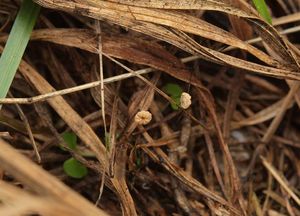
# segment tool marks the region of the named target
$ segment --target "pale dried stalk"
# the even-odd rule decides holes
[[[100,87],[101,112],[104,126],[104,133],[106,138],[107,136],[107,128],[105,110],[105,105],[104,96],[105,98],[104,86],[103,79],[104,81],[103,70],[103,62],[102,47],[102,43],[101,30],[100,21],[98,20],[97,19],[95,24],[96,26],[96,33],[98,37],[98,47],[99,67]],[[96,207],[99,203],[103,192],[105,180],[105,171],[107,168],[107,160],[104,160],[105,164],[103,164],[103,168],[101,180],[100,182],[99,193],[96,203]],[[107,152],[105,152],[106,154],[104,155],[107,155]]]

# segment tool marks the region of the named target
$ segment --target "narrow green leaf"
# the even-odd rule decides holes
[[[74,158],[72,157],[65,161],[63,165],[64,172],[69,176],[73,178],[80,179],[84,177],[88,174],[88,172],[87,168]]]
[[[272,19],[267,6],[265,2],[265,0],[252,0],[257,10],[262,17],[270,24],[272,24]]]
[[[62,135],[63,138],[66,143],[70,149],[75,150],[77,146],[77,137],[75,133],[71,132],[64,132]],[[62,146],[63,150],[66,150],[63,148]]]
[[[33,0],[23,0],[23,2],[15,20],[13,26],[6,44],[0,59],[0,98],[6,97],[8,91],[14,77],[23,55],[26,47],[30,38],[30,36],[34,26],[39,13],[40,7],[36,4],[31,1]]]

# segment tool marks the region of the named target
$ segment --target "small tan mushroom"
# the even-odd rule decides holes
[[[139,111],[135,116],[134,121],[135,119],[135,122],[139,124],[144,125],[148,124],[152,119],[152,114],[148,111]]]
[[[185,109],[189,108],[192,102],[191,101],[191,95],[185,92],[184,91],[181,95],[180,100],[180,106],[184,109]]]

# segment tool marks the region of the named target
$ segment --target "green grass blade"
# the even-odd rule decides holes
[[[19,11],[15,20],[13,26],[6,44],[0,59],[0,98],[5,98],[12,82],[21,60],[29,40],[32,31],[39,13],[40,6],[32,2],[32,0],[24,0]]]
[[[262,17],[270,24],[272,24],[272,19],[267,6],[265,2],[265,0],[252,0],[252,1],[254,4],[257,10]]]

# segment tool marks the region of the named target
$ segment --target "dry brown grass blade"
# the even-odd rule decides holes
[[[97,53],[97,48],[94,34],[92,31],[73,29],[74,30],[66,29],[62,29],[58,30],[39,30],[33,33],[33,39],[39,39],[70,46],[76,47]],[[241,68],[266,75],[278,77],[282,78],[295,79],[300,79],[298,73],[295,73],[288,70],[280,69],[264,66],[246,61],[235,58],[207,48],[203,48],[209,51],[216,57],[222,61],[235,66]],[[106,37],[108,38],[103,38],[104,42],[103,46],[103,51],[109,55],[120,58],[124,58],[136,62],[136,58],[130,58],[131,56],[128,49],[132,46],[133,50],[131,52],[136,52],[135,45],[129,39],[116,37],[117,38],[110,38]],[[146,62],[137,61],[137,63],[145,64],[164,71],[169,72],[170,66],[173,66],[168,63],[171,60],[174,62],[174,58],[166,58],[170,60],[168,61],[162,61],[158,58],[154,58],[157,60],[157,64],[154,60],[151,64],[146,64]],[[193,81],[188,73],[177,72],[172,70],[172,75],[181,80],[186,81],[190,80],[189,82]],[[175,59],[175,63],[179,61]],[[157,46],[154,47],[157,49]],[[126,47],[126,43],[128,46]],[[184,76],[182,75],[187,74]]]
[[[251,202],[252,200],[252,205],[253,205],[257,216],[263,216],[263,212],[260,205],[257,195],[254,193],[252,193]]]
[[[20,105],[16,104],[15,105],[18,111],[20,117],[24,124],[29,137],[31,141],[32,146],[34,150],[37,160],[38,163],[41,163],[41,158],[39,153],[37,144],[32,133],[32,130],[28,121],[28,119],[24,113]],[[13,97],[12,93],[10,92],[8,93],[9,97]]]
[[[262,110],[261,110],[252,116],[249,117],[238,122],[233,122],[232,125],[233,128],[237,128],[245,126],[253,125],[257,124],[262,123],[275,117],[283,103],[283,99],[280,100],[266,108]],[[293,104],[291,101],[288,107],[289,108],[291,108]]]
[[[73,12],[100,19],[104,18],[116,23],[150,35],[174,44],[176,40],[172,39],[170,42],[170,37],[161,27],[162,24],[177,29],[199,35],[228,44],[233,42],[235,46],[248,51],[268,64],[280,66],[280,63],[273,60],[262,52],[251,46],[250,46],[227,32],[220,29],[215,26],[206,23],[192,16],[178,12],[168,10],[150,9],[142,7],[129,6],[118,3],[113,3],[105,1],[84,0],[78,1],[76,3],[54,2],[50,0],[38,0],[37,2],[47,7]],[[213,8],[212,9],[244,18],[260,33],[263,38],[268,38],[267,42],[269,46],[276,50],[281,57],[290,61],[291,65],[286,64],[287,67],[295,68],[295,62],[293,55],[288,49],[288,47],[285,42],[275,29],[266,23],[253,13],[242,11],[229,5],[222,3],[220,5]],[[187,4],[192,5],[184,1],[181,5]],[[202,9],[200,4],[197,9]],[[250,6],[250,10],[254,11]],[[226,10],[226,8],[230,8],[230,10]],[[158,15],[154,16],[156,12]],[[121,20],[118,18],[122,16]],[[199,26],[195,29],[193,28]]]
[[[69,126],[81,139],[84,143],[94,151],[100,163],[100,166],[103,166],[105,158],[104,156],[105,148],[100,140],[90,127],[71,107],[61,96],[57,96],[59,97],[53,98],[48,100],[49,103]],[[20,65],[19,70],[24,77],[41,93],[52,92],[50,91],[56,91],[37,71],[24,61],[22,61]]]
[[[240,215],[240,212],[234,207],[216,193],[211,191],[208,189],[198,181],[191,176],[187,175],[187,173],[183,170],[171,162],[166,154],[159,148],[155,148],[154,151],[157,153],[155,154],[145,147],[143,150],[154,160],[158,162],[171,174],[181,182],[192,190],[202,195],[206,198],[213,200],[225,206],[231,210],[234,214]],[[153,143],[154,142],[152,138],[147,132],[143,132],[143,134],[145,138],[149,143]]]
[[[114,175],[115,160],[116,150],[117,130],[118,113],[119,111],[118,106],[119,102],[119,98],[116,96],[115,96],[112,109],[111,121],[110,125],[109,136],[108,144],[109,162],[109,174],[112,178]]]
[[[263,59],[271,64],[274,63],[267,55],[240,40],[228,32],[225,31],[202,20],[196,18],[183,13],[167,10],[149,9],[142,7],[138,7],[119,4],[106,1],[99,1],[87,0],[77,1],[77,3],[63,2],[55,2],[45,0],[47,1],[36,1],[49,7],[68,10],[71,8],[71,12],[80,12],[87,13],[84,15],[94,16],[94,18],[104,18],[116,23],[130,28],[130,22],[137,24],[144,22],[154,23],[159,25],[165,25],[180,30],[198,35],[243,49],[247,49],[258,57]],[[122,16],[122,20],[118,18]],[[80,9],[84,9],[81,12]]]
[[[117,129],[117,123],[118,121],[121,128],[125,127],[126,119],[121,115],[119,115],[119,112],[124,112],[124,104],[119,99],[117,95],[115,95],[112,100],[113,100],[111,115],[111,121],[108,141],[107,145],[109,156],[107,165],[108,165],[107,169],[111,179],[110,179],[119,195],[120,200],[123,214],[126,215],[131,216],[137,215],[135,205],[130,193],[128,187],[126,183],[126,170],[127,154],[126,156],[127,149],[126,144],[121,146],[120,147],[120,143],[116,143]],[[93,91],[94,98],[100,95],[98,88]],[[110,99],[105,97],[104,101],[108,104],[110,103]],[[105,88],[107,89],[106,93],[110,94],[112,96],[109,88]],[[96,100],[99,105],[101,102]],[[123,107],[120,109],[118,108]],[[107,94],[104,95],[107,96]]]
[[[119,151],[121,157],[116,159],[117,164],[118,163],[115,169],[118,173],[121,174],[117,177],[112,178],[111,181],[113,184],[120,197],[119,196],[120,199],[122,210],[124,216],[136,216],[137,214],[134,201],[133,200],[129,192],[129,191],[128,187],[126,183],[124,165],[125,167],[124,160],[124,156],[126,159],[126,155],[123,154],[126,152],[122,151],[124,152]],[[120,172],[118,172],[118,168],[122,170],[122,175]],[[122,163],[123,161],[123,164],[119,164]]]
[[[180,10],[178,9],[185,10],[192,9],[192,10],[196,9],[209,10],[217,10],[221,8],[225,12],[232,13],[232,6],[229,5],[223,2],[212,0],[196,0],[198,1],[183,0],[179,3],[172,0],[166,0],[162,1],[158,0],[150,0],[152,1],[144,0],[134,0],[136,1],[128,0],[108,0],[108,1],[122,4],[127,5],[143,7],[151,8],[166,9],[175,9]],[[94,0],[89,0],[89,2],[97,2]],[[240,11],[240,13],[245,13],[242,11]],[[238,7],[236,10],[239,11]]]
[[[235,75],[233,83],[232,84],[231,83],[232,87],[229,91],[230,91],[228,98],[228,99],[225,110],[226,110],[224,115],[223,130],[224,138],[227,139],[229,138],[231,129],[230,127],[232,118],[237,105],[239,100],[240,92],[244,83],[245,79],[245,72],[241,71],[237,71],[238,74]]]
[[[186,41],[190,39],[182,40],[175,35],[172,39],[173,42],[179,40],[177,46],[194,54],[203,53],[209,56],[210,60],[221,63],[226,64],[252,72],[264,75],[271,76],[278,78],[282,78],[300,80],[300,75],[296,72],[289,70],[266,66],[244,60],[234,57],[225,54],[205,47],[198,44],[193,44],[192,48],[190,48]],[[33,32],[32,37],[33,40],[42,40],[64,45],[80,48],[97,54],[97,45],[94,32],[83,29],[54,29],[50,30],[46,30],[38,30]],[[138,39],[136,43],[128,38],[124,37],[112,37],[114,36],[107,37],[103,34],[103,52],[114,57],[121,58],[125,58],[124,54],[128,60],[142,64],[146,62],[139,62],[132,58],[129,52],[137,52],[136,47],[139,45],[147,45],[150,49],[152,45],[156,49],[162,49],[157,47],[157,45],[145,42]],[[155,59],[159,62],[152,62],[152,64],[145,64],[154,67],[163,67],[166,72],[168,72],[167,68],[174,65],[170,64],[170,60],[175,60],[166,56],[164,56],[165,62],[158,58]],[[186,78],[190,79],[189,83],[194,80],[187,74]],[[0,41],[5,41],[7,37],[0,37]],[[183,77],[175,77],[182,80],[183,80]],[[175,62],[179,62],[176,58]],[[168,37],[172,34],[171,32]],[[168,40],[167,38],[163,40]]]
[[[276,193],[277,192],[271,191],[264,191],[265,195],[266,194],[276,202],[280,205],[284,207],[286,207],[285,199],[281,196]],[[299,215],[300,213],[299,209],[293,208],[293,209],[296,213],[296,215]]]
[[[288,94],[283,98],[283,102],[282,105],[276,114],[276,115],[269,127],[266,133],[262,139],[262,142],[268,143],[271,139],[273,135],[274,135],[286,112],[290,105],[294,100],[294,98],[300,87],[300,83],[298,82],[293,82],[293,84],[289,87],[291,88]]]
[[[246,76],[246,80],[251,82],[251,83],[255,84],[260,87],[266,90],[276,94],[277,95],[283,95],[283,91],[280,87],[275,85],[267,80],[261,77],[255,76],[248,74]]]
[[[278,172],[265,158],[261,157],[262,162],[265,167],[272,175],[278,182],[282,187],[292,198],[299,206],[300,204],[300,199],[293,191],[288,184],[287,180],[282,176]]]
[[[23,122],[20,121],[10,117],[3,115],[5,114],[0,113],[0,123],[3,125],[5,125],[19,132],[24,133],[25,130],[26,132],[26,127]],[[46,141],[48,139],[45,133],[44,132],[46,131],[32,129],[33,135],[36,139],[42,140]]]
[[[248,4],[240,1],[234,4],[229,4],[225,2],[215,1],[193,1],[195,2],[187,1],[181,1],[179,5],[177,2],[171,1],[153,1],[149,2],[144,0],[133,1],[127,0],[111,0],[114,2],[129,5],[144,7],[156,8],[169,9],[195,9],[210,10],[214,10],[226,13],[237,17],[241,17],[248,21],[258,30],[262,37],[266,39],[267,43],[273,47],[282,57],[282,59],[288,58],[291,63],[295,64],[296,62],[293,55],[290,51],[286,43],[274,28],[262,20],[257,16],[257,12]],[[86,0],[93,3],[95,0]],[[232,7],[234,6],[239,6],[241,7]],[[233,1],[227,1],[231,3]],[[244,8],[242,10],[238,8]],[[269,39],[272,38],[272,40]]]
[[[286,15],[286,16],[279,17],[272,20],[274,26],[275,25],[280,25],[292,22],[295,22],[300,20],[300,12],[296,12],[296,13]]]
[[[26,185],[40,195],[49,196],[73,209],[82,215],[89,215],[93,216],[106,215],[103,211],[94,207],[93,205],[83,198],[67,187],[58,180],[32,162],[24,156],[19,153],[11,147],[7,143],[0,139],[0,147],[1,145],[0,157],[1,167],[3,168],[11,174],[17,179],[21,182]],[[10,159],[14,158],[14,160]]]
[[[214,128],[215,128],[218,141],[224,157],[226,161],[227,167],[226,166],[228,173],[230,186],[229,190],[231,197],[231,202],[235,204],[238,199],[238,206],[243,210],[244,203],[242,194],[241,193],[241,189],[240,180],[237,171],[227,144],[224,140],[215,109],[213,102],[213,101],[209,96],[204,94],[203,92],[198,89],[197,90],[197,95],[199,99],[200,103],[203,103],[208,111],[208,115],[213,123]]]
[[[192,75],[185,69],[183,64],[177,59],[160,46],[158,44],[152,43],[139,39],[135,39],[134,41],[127,37],[123,37],[105,36],[104,34],[102,38],[103,42],[103,51],[104,53],[113,57],[121,58],[135,63],[147,65],[166,72],[178,79],[188,82],[200,87],[199,83],[194,83],[193,80],[194,75]],[[95,34],[91,31],[81,29],[57,29],[55,30],[39,30],[32,34],[32,39],[36,39],[48,41],[69,46],[76,47],[92,52],[96,53],[96,42],[94,39]]]
[[[191,208],[190,201],[187,197],[185,192],[182,187],[178,186],[178,181],[171,177],[170,179],[172,187],[174,191],[176,201],[180,208],[183,209],[186,214],[190,215],[194,215],[195,210]],[[154,118],[157,122],[161,122],[160,127],[161,133],[163,137],[170,136],[173,132],[172,130],[166,122],[163,122],[163,115],[160,110],[158,106],[155,102],[153,102],[150,107],[151,113],[153,114]],[[176,165],[179,165],[181,161],[180,158],[182,154],[180,153],[186,153],[180,151],[179,148],[184,146],[178,141],[180,140],[175,140],[175,142],[171,143],[168,145],[169,149],[168,158],[169,156],[170,161]]]
[[[225,187],[218,165],[215,153],[213,146],[213,143],[208,133],[206,132],[205,131],[204,135],[206,142],[206,146],[207,144],[208,151],[211,161],[212,166],[216,176],[218,182],[224,195],[228,198],[228,195],[226,190]]]
[[[290,90],[284,99],[282,99],[283,103],[281,107],[277,110],[275,118],[272,121],[262,139],[262,142],[268,143],[271,139],[275,133],[283,119],[287,110],[291,105],[295,100],[300,108],[300,104],[299,91],[300,86],[299,82],[295,81],[286,80],[287,83],[290,88]],[[286,43],[288,44],[290,48],[288,48],[285,50],[291,54],[291,55],[289,59],[287,60],[294,63],[299,67],[299,61],[296,55],[298,51],[295,47],[295,46],[290,43]],[[278,54],[271,51],[270,52],[271,54],[276,55]]]
[[[172,35],[172,31],[166,30],[161,24],[180,30],[192,33],[199,35],[198,28],[193,30],[193,27],[200,25],[200,30],[201,28],[200,21],[194,17],[172,11],[152,9],[142,8],[101,1],[96,2],[92,2],[93,6],[91,6],[83,0],[78,3],[71,3],[46,1],[42,0],[37,2],[45,6],[77,13],[80,13],[84,15],[99,19],[107,19],[120,25],[128,27],[168,42],[177,46],[185,50],[186,45],[184,46],[179,41],[179,39],[174,39],[174,35]],[[203,34],[212,39],[216,40],[220,40],[226,44],[233,42],[236,46],[244,50],[246,50],[267,63],[276,67],[281,65],[279,62],[275,61],[262,52],[233,36],[214,26],[205,24],[206,27],[202,30],[200,35]],[[273,27],[268,25],[257,17],[249,14],[232,13],[235,15],[241,16],[248,20],[259,29],[259,31],[269,35],[273,39],[266,42],[270,42],[270,46],[277,50],[281,56],[293,60],[291,52],[287,51],[287,47],[282,39]],[[154,12],[159,14],[160,19],[156,19],[156,16],[152,17]],[[291,61],[292,65],[286,65],[292,68],[296,68],[293,66],[295,61]],[[119,19],[120,13],[124,13],[122,15],[124,19]],[[237,12],[234,8],[231,12]],[[227,35],[225,40],[223,35]],[[173,20],[176,16],[177,20]],[[218,10],[222,11],[222,8]],[[156,21],[159,24],[155,24]],[[209,32],[209,35],[205,35]],[[214,29],[212,33],[212,28]]]
[[[100,91],[101,111],[104,129],[104,136],[106,137],[108,136],[107,132],[107,128],[105,110],[105,101],[104,97],[105,93],[104,91],[103,74],[103,62],[102,45],[101,28],[100,21],[98,20],[95,21],[95,26],[97,37],[97,49],[99,61],[99,67],[100,87]],[[100,204],[99,203],[103,192],[105,180],[105,172],[108,167],[107,164],[107,160],[105,160],[105,163],[103,167],[102,176],[100,182],[99,193],[98,198],[96,202],[96,205]]]
[[[154,89],[150,88],[152,87],[147,85],[142,94],[140,98],[134,98],[138,100],[131,101],[135,104],[136,110],[129,113],[129,122],[127,126],[123,130],[123,137],[119,139],[121,140],[116,144],[115,168],[114,176],[111,180],[119,194],[123,196],[121,200],[123,213],[126,215],[131,216],[137,215],[134,203],[131,197],[127,187],[125,179],[125,175],[127,156],[126,152],[127,150],[127,135],[132,133],[137,126],[137,123],[133,121],[133,117],[137,111],[142,110],[147,110],[151,103],[153,99],[154,93]],[[161,75],[159,73],[154,76],[153,80],[154,86]]]
[[[260,36],[267,45],[280,57],[279,61],[284,62],[285,66],[292,69],[293,70],[297,70],[299,66],[298,67],[298,62],[294,54],[289,47],[288,43],[276,30],[273,26],[271,26],[263,21],[259,19],[250,19],[249,22],[253,26],[254,30],[258,32]]]
[[[232,82],[232,87],[229,94],[228,99],[226,106],[226,110],[224,116],[223,128],[223,132],[225,139],[228,139],[230,130],[230,125],[231,119],[236,108],[239,98],[240,92],[245,80],[245,75],[244,71],[240,71],[238,70],[236,75],[235,76],[233,84]],[[253,37],[253,32],[250,26],[243,20],[239,19],[235,16],[229,15],[229,20],[231,24],[232,28],[232,32],[245,42],[247,40]],[[237,0],[228,0],[230,1],[228,2],[237,7],[243,8],[243,5]],[[246,57],[245,52],[241,51],[241,57],[242,59],[246,59]]]

